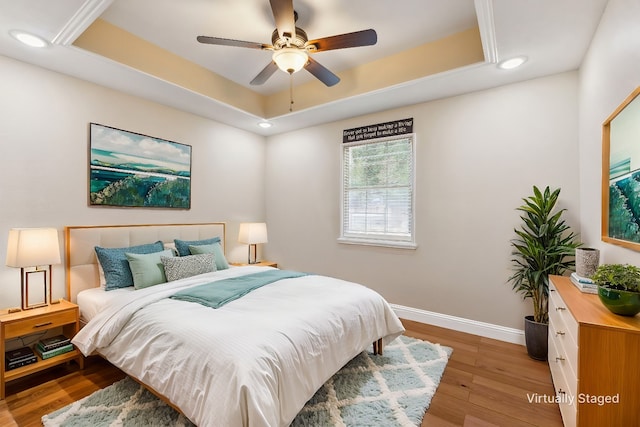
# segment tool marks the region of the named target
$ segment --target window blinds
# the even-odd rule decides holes
[[[343,148],[343,238],[401,241],[413,241],[413,195],[414,173],[414,145],[413,137],[406,137],[383,140],[375,140],[359,143],[345,144]]]

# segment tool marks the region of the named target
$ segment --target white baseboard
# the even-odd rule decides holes
[[[390,304],[398,316],[405,319],[436,326],[507,342],[521,345],[525,345],[524,332],[525,331],[493,324],[428,311],[395,304]]]

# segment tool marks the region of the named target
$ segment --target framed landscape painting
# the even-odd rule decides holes
[[[89,205],[106,206],[190,209],[191,193],[191,146],[90,122]]]
[[[635,250],[640,250],[640,87],[637,87],[603,124],[602,212],[602,240],[606,242],[620,245]]]

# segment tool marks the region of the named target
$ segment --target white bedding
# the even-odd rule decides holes
[[[110,301],[115,299],[124,294],[129,294],[135,291],[134,287],[123,288],[106,291],[104,287],[98,287],[81,291],[77,296],[77,303],[80,308],[80,318],[83,323],[87,322],[97,315]]]
[[[405,330],[386,301],[378,294],[363,286],[333,278],[313,275],[283,280],[264,286],[218,309],[165,298],[178,290],[204,282],[256,272],[266,267],[247,266],[220,271],[143,289],[115,298],[76,335],[72,342],[86,355],[96,351],[127,373],[140,380],[167,398],[198,426],[236,427],[288,426],[299,411],[320,386],[353,357],[371,346],[381,336],[386,344]]]

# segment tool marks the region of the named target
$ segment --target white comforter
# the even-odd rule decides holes
[[[402,324],[384,299],[377,293],[363,286],[333,278],[313,275],[283,280],[264,286],[218,309],[165,298],[178,290],[204,282],[253,273],[264,267],[247,266],[233,268],[143,289],[116,299],[87,324],[73,339],[73,343],[86,355],[97,351],[115,365],[166,397],[198,426],[236,427],[287,426],[318,388],[353,357],[371,346],[381,336],[386,344],[405,331]]]

